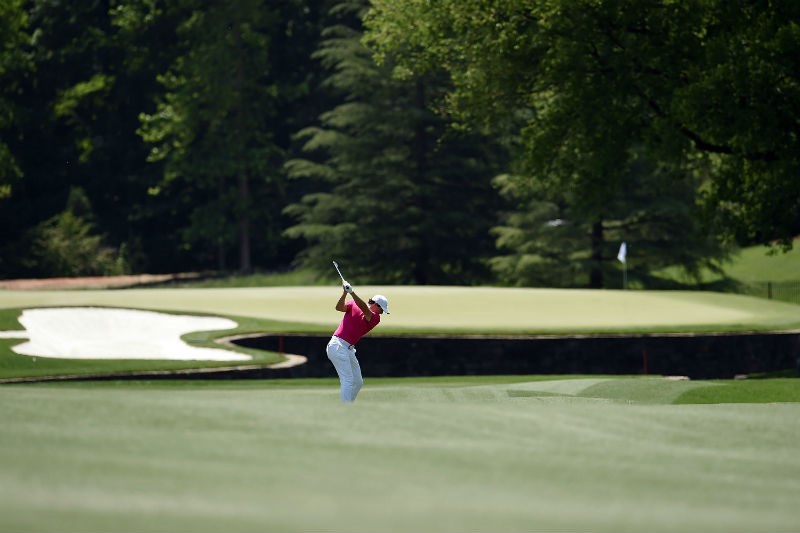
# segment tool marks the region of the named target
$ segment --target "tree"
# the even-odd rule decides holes
[[[317,75],[309,57],[317,42],[324,0],[250,1],[210,4],[193,0],[105,0],[90,2],[14,1],[3,3],[0,42],[0,125],[2,142],[13,159],[2,156],[0,194],[14,196],[0,199],[0,218],[4,230],[0,239],[0,276],[25,275],[31,248],[27,231],[61,212],[72,185],[81,187],[93,204],[96,223],[112,246],[141,251],[131,268],[159,271],[212,267],[226,262],[234,252],[251,264],[286,266],[294,256],[296,244],[281,235],[288,219],[280,212],[294,191],[288,189],[281,168],[294,132],[315,117],[326,100],[311,92]],[[250,226],[258,229],[256,238],[240,238]],[[183,114],[160,115],[170,104]],[[153,143],[144,143],[137,130],[152,137]],[[143,127],[141,115],[155,118]],[[160,159],[166,148],[175,152]],[[213,168],[223,167],[224,177]]]
[[[24,176],[18,154],[14,150],[21,142],[23,137],[20,125],[24,114],[19,105],[19,94],[22,90],[22,78],[28,74],[32,68],[29,51],[24,46],[27,39],[28,20],[21,0],[14,0],[0,4],[0,226],[3,230],[0,234],[0,275],[16,271],[21,267],[16,259],[21,228],[18,215],[11,207],[22,198],[20,187]]]
[[[250,190],[252,181],[265,175],[270,163],[272,142],[264,126],[268,122],[274,100],[270,94],[278,89],[259,80],[269,69],[269,27],[277,22],[272,11],[264,9],[261,1],[241,0],[235,2],[215,4],[202,11],[198,4],[181,24],[179,30],[184,39],[184,52],[160,79],[167,91],[154,113],[142,115],[141,137],[152,146],[149,161],[165,161],[165,176],[161,187],[153,188],[153,194],[161,194],[161,188],[174,187],[179,196],[192,205],[189,226],[183,230],[186,240],[204,247],[210,245],[217,250],[220,268],[224,268],[225,249],[238,235],[239,269],[246,272],[252,268],[250,243],[252,209]]]
[[[8,88],[8,101],[14,113],[9,135],[4,137],[16,163],[18,178],[11,197],[3,202],[3,231],[1,237],[4,275],[19,275],[25,272],[32,245],[26,238],[28,230],[62,210],[71,183],[78,183],[78,150],[65,126],[54,114],[54,104],[59,92],[79,81],[87,69],[95,69],[97,48],[91,43],[90,36],[104,14],[104,7],[97,2],[91,5],[67,6],[62,3],[33,1],[22,3],[5,1],[3,9],[13,10],[21,5],[24,12],[17,14],[25,21],[26,39],[16,41],[12,56],[25,56],[26,68],[17,72],[2,88]],[[3,37],[15,38],[16,33],[2,31]]]
[[[504,224],[494,228],[498,249],[502,253],[491,260],[501,282],[512,285],[573,287],[586,286],[620,288],[617,255],[619,244],[624,240],[633,246],[628,258],[628,273],[632,284],[642,287],[664,287],[664,282],[654,277],[651,273],[668,266],[679,266],[698,281],[703,267],[720,273],[720,261],[728,257],[729,250],[701,224],[701,209],[696,201],[697,179],[690,173],[676,175],[673,169],[646,159],[641,154],[621,174],[620,191],[608,204],[605,217],[600,224],[583,212],[572,207],[569,190],[533,188],[528,177],[503,176],[498,179],[499,190],[511,201],[514,208],[505,215]]]
[[[562,199],[543,200],[544,195],[533,191],[524,178],[511,175],[499,175],[495,181],[502,196],[507,199],[510,207],[500,218],[500,224],[491,230],[496,239],[497,254],[489,261],[499,282],[506,285],[525,286],[575,287],[588,284],[585,265],[589,256],[586,252],[586,223],[573,217],[573,211],[566,206]]]
[[[444,0],[440,2],[377,0],[366,20],[369,41],[380,57],[400,62],[399,74],[443,67],[450,75],[454,87],[447,97],[452,113],[475,125],[496,128],[520,125],[528,174],[537,180],[556,182],[574,191],[576,205],[600,209],[619,189],[619,173],[632,161],[634,146],[644,150],[650,160],[687,170],[699,155],[706,155],[714,164],[701,166],[706,193],[701,197],[722,217],[721,229],[741,239],[765,242],[777,238],[789,242],[800,218],[800,183],[795,177],[800,166],[796,120],[799,104],[800,4],[788,2],[667,1],[663,0],[600,2],[585,0],[548,0],[534,3],[521,0]]]
[[[22,173],[14,156],[5,140],[6,136],[5,132],[11,130],[18,113],[14,105],[14,93],[20,90],[18,77],[30,68],[29,58],[23,48],[26,39],[27,17],[22,8],[22,0],[11,0],[0,5],[0,129],[4,134],[0,139],[0,201],[12,197],[14,183],[22,177]]]
[[[308,93],[309,72],[298,58],[309,46],[309,36],[317,27],[308,21],[315,3],[296,0],[279,3],[251,0],[208,3],[188,0],[185,19],[179,24],[180,52],[169,70],[159,77],[165,91],[152,112],[142,114],[140,132],[144,140],[152,146],[148,160],[164,165],[163,181],[149,189],[154,197],[164,197],[164,204],[183,206],[187,215],[181,223],[183,243],[194,253],[198,264],[208,264],[215,255],[218,269],[226,269],[228,248],[238,248],[238,270],[248,271],[253,268],[253,228],[258,227],[257,242],[262,245],[266,261],[276,262],[282,229],[281,208],[287,201],[281,166],[289,141],[286,131],[295,102]]]
[[[33,244],[33,257],[29,266],[33,272],[43,276],[76,276],[124,274],[128,272],[125,258],[115,250],[103,244],[103,235],[97,234],[91,205],[84,191],[79,188],[73,188],[70,192],[66,207],[64,211],[41,223],[31,232],[30,239]]]
[[[340,258],[350,277],[365,282],[433,284],[468,283],[487,278],[484,261],[491,249],[488,229],[493,221],[496,196],[491,189],[490,143],[477,137],[448,132],[445,122],[430,111],[443,87],[434,74],[401,81],[391,80],[390,67],[379,68],[361,42],[360,17],[365,2],[343,2],[332,11],[351,20],[326,28],[320,49],[314,55],[331,74],[324,83],[344,100],[320,117],[320,124],[299,131],[298,138],[304,141],[305,158],[288,161],[287,168],[290,178],[309,180],[318,187],[286,210],[299,221],[287,230],[288,236],[305,239],[309,244],[299,258],[300,264],[328,273],[332,256]]]
[[[60,213],[72,187],[80,187],[93,204],[96,223],[112,246],[132,249],[149,244],[153,231],[144,231],[140,224],[143,201],[147,201],[148,175],[145,162],[146,152],[136,132],[139,112],[156,89],[155,73],[169,55],[169,41],[174,33],[167,16],[162,15],[163,1],[127,0],[123,2],[89,2],[75,3],[32,1],[24,4],[29,37],[17,50],[25,53],[30,67],[13,80],[13,104],[18,111],[9,143],[22,175],[14,195],[0,213],[9,215],[3,222],[4,231],[0,241],[1,255],[6,261],[0,268],[3,275],[30,275],[26,266],[35,260],[28,230]],[[134,268],[150,266],[144,260],[131,263]],[[153,253],[153,257],[163,257],[164,253]]]

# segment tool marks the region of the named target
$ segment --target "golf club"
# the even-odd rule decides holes
[[[343,283],[347,283],[340,270],[338,264],[334,259],[333,264]]]

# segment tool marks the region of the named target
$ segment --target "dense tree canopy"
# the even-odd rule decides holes
[[[302,264],[328,270],[332,256],[339,257],[358,280],[424,284],[465,283],[485,280],[487,271],[482,261],[491,251],[490,229],[498,201],[490,186],[497,158],[490,150],[493,144],[476,136],[450,133],[443,119],[434,115],[428,107],[443,87],[432,75],[400,81],[391,79],[389,67],[379,68],[360,42],[360,19],[351,15],[363,11],[364,1],[340,3],[333,12],[350,14],[350,25],[339,23],[324,30],[325,38],[315,55],[330,73],[325,84],[344,100],[321,116],[321,124],[298,132],[307,154],[318,159],[293,159],[286,164],[291,177],[316,179],[316,190],[286,210],[300,221],[288,230],[289,235],[304,237],[310,243],[301,256]]]
[[[21,176],[16,195],[0,205],[8,224],[0,240],[0,257],[4,257],[3,275],[44,275],[40,270],[31,270],[32,237],[27,231],[61,211],[73,184],[85,190],[108,242],[123,251],[132,270],[160,271],[247,266],[248,221],[255,226],[249,260],[263,267],[288,265],[296,247],[280,235],[287,222],[280,214],[286,202],[281,167],[293,133],[319,112],[308,98],[316,78],[308,57],[318,39],[323,1],[243,2],[214,6],[187,0],[119,0],[75,4],[33,0],[18,7],[22,36],[13,51],[32,65],[30,74],[11,78],[18,85],[10,102],[18,109],[18,120],[3,131],[3,139],[10,138]],[[224,192],[209,183],[224,182]],[[8,50],[2,60],[13,59]],[[163,114],[171,104],[173,114]]]
[[[629,273],[642,286],[656,286],[653,271],[677,264],[691,273],[718,263],[733,244],[788,242],[800,231],[800,125],[800,4],[793,2],[702,0],[350,0],[236,0],[210,3],[197,0],[107,0],[72,2],[6,0],[0,8],[0,277],[183,270],[282,269],[296,264],[328,274],[333,253],[362,281],[618,287],[616,252],[622,239],[630,243]]]
[[[22,0],[15,0],[0,4],[0,131],[11,129],[19,111],[15,109],[13,95],[20,90],[20,77],[24,75],[28,67],[28,62],[20,49],[25,40],[26,14],[21,7]],[[6,198],[12,195],[14,182],[22,176],[15,157],[4,137],[0,139],[0,198]]]
[[[726,0],[646,1],[543,0],[535,3],[522,0],[444,0],[432,3],[424,0],[376,0],[367,22],[370,42],[378,48],[378,57],[401,62],[400,75],[444,66],[455,86],[448,96],[451,113],[471,123],[496,129],[513,127],[523,135],[525,168],[536,180],[549,180],[574,193],[576,204],[590,210],[601,210],[619,189],[620,170],[630,160],[632,147],[642,143],[653,160],[690,168],[701,157],[711,161],[698,169],[706,183],[703,197],[725,223],[723,227],[731,235],[753,240],[790,239],[798,229],[800,197],[798,129],[800,98],[800,4],[793,2],[730,2]]]
[[[177,29],[181,51],[168,72],[158,77],[166,90],[153,114],[141,114],[143,139],[153,145],[149,157],[150,162],[165,161],[164,178],[158,186],[151,189],[152,195],[161,195],[163,189],[172,189],[169,202],[190,203],[188,224],[184,230],[184,242],[197,250],[216,250],[220,269],[225,269],[226,250],[232,245],[238,246],[238,269],[244,271],[252,270],[251,235],[257,223],[261,242],[266,242],[274,257],[281,230],[280,207],[286,202],[281,167],[286,146],[281,143],[286,119],[281,114],[284,106],[308,92],[306,78],[294,74],[290,60],[305,34],[301,32],[309,4],[302,2],[271,3],[260,0],[237,0],[208,5],[204,2],[193,2]],[[266,204],[273,209],[256,209]]]

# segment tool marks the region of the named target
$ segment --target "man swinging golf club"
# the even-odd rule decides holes
[[[343,402],[350,402],[354,401],[363,384],[363,380],[359,363],[356,357],[356,343],[366,334],[380,323],[380,315],[385,312],[389,314],[388,301],[384,295],[375,295],[366,303],[356,294],[352,287],[339,272],[342,282],[343,292],[336,304],[335,309],[344,313],[344,317],[327,345],[326,351],[328,357],[335,367],[340,380],[340,397]],[[348,294],[352,296],[352,300],[345,301]],[[338,265],[334,262],[338,272]]]

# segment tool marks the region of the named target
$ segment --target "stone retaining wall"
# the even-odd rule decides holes
[[[373,336],[362,339],[357,347],[359,360],[365,376],[378,377],[509,374],[638,374],[685,375],[693,379],[732,378],[736,375],[796,368],[800,365],[800,332],[766,334],[726,334],[629,336],[613,335],[503,337],[447,337]],[[335,375],[332,365],[326,358],[325,349],[329,337],[302,335],[270,335],[236,340],[237,344],[248,347],[302,355],[308,357],[308,363],[292,368],[267,373],[276,377],[318,377]]]

